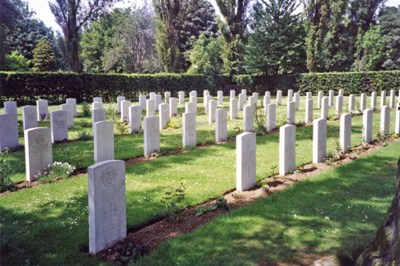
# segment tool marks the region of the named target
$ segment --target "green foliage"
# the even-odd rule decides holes
[[[14,168],[12,164],[9,159],[9,155],[7,152],[3,152],[1,153],[0,154],[0,166],[1,164],[0,171],[0,192],[3,192],[14,188],[13,184],[10,178],[10,177],[14,172]]]
[[[195,216],[198,217],[206,213],[217,210],[218,209],[223,209],[227,211],[228,211],[232,208],[231,207],[227,202],[226,198],[225,198],[222,196],[216,199],[214,204],[212,206],[208,207],[202,207],[196,208],[196,212]]]
[[[65,179],[69,177],[75,170],[75,167],[66,162],[55,162],[50,165],[42,172],[35,176],[38,181],[42,183],[47,183],[60,179]]]
[[[183,206],[181,206],[185,198],[185,190],[186,188],[182,182],[179,187],[173,188],[172,188],[166,191],[164,196],[161,199],[161,203],[163,204],[166,211],[169,219],[175,221],[176,221],[178,212],[181,208]]]
[[[30,61],[28,60],[22,55],[17,51],[13,51],[12,53],[6,55],[5,62],[6,69],[10,71],[23,72],[31,71],[30,70],[30,66],[29,68]]]
[[[128,126],[126,122],[124,121],[115,121],[115,129],[117,133],[117,134],[121,135],[128,134],[129,132]]]
[[[297,90],[298,86],[298,80],[301,75],[275,75],[271,76],[259,75],[238,75],[234,77],[234,81],[238,84],[250,90],[248,92],[255,92],[262,93],[266,91],[270,91],[272,93],[276,93],[277,90],[281,90],[284,92],[290,89]]]
[[[55,55],[49,42],[45,39],[38,43],[33,51],[33,57],[32,61],[33,65],[33,70],[36,71],[40,72],[51,71],[55,70],[56,63],[55,56]]]
[[[115,248],[115,249],[119,255],[120,256],[116,259],[122,264],[126,264],[137,261],[137,260],[145,254],[145,252],[144,248],[140,245],[134,245],[134,244],[130,242],[126,243],[124,242],[122,243],[118,243]]]
[[[254,13],[253,33],[249,36],[249,41],[246,47],[246,66],[248,73],[271,75],[283,74],[297,72],[304,72],[305,68],[305,33],[301,19],[300,14],[294,14],[298,5],[296,0],[272,0],[268,2],[266,1],[259,2],[253,7]]]
[[[383,40],[383,51],[385,59],[381,66],[381,69],[390,70],[400,69],[400,14],[400,6],[398,7],[385,7],[379,15],[379,21],[381,28],[381,37]]]
[[[85,101],[83,101],[82,104],[82,116],[85,117],[90,117],[91,115],[91,108],[89,104]]]
[[[78,132],[77,137],[79,140],[84,141],[92,140],[93,138],[93,136],[90,130],[85,130],[87,129],[83,130],[82,130]]]

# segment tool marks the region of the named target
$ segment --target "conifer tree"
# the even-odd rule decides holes
[[[41,72],[46,71],[51,71],[55,70],[56,58],[52,48],[49,42],[45,39],[44,39],[38,43],[33,51],[33,57],[32,61],[33,65],[33,70]]]

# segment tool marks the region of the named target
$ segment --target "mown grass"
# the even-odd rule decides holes
[[[379,151],[318,175],[306,181],[301,182],[268,198],[264,198],[242,208],[221,216],[192,233],[182,235],[161,245],[156,251],[141,259],[136,265],[257,265],[269,262],[289,262],[300,266],[301,259],[309,254],[323,255],[333,255],[344,265],[352,265],[359,254],[375,236],[377,228],[384,220],[385,214],[395,192],[395,177],[397,170],[397,161],[400,155],[400,143],[398,142]]]
[[[58,183],[46,184],[0,197],[0,221],[2,260],[5,264],[63,264],[98,265],[100,261],[85,256],[82,251],[87,249],[88,244],[87,183],[87,175],[81,175]],[[127,167],[127,216],[129,228],[136,228],[156,218],[164,216],[166,212],[160,201],[167,188],[178,187],[181,182],[186,186],[186,196],[182,207],[194,205],[211,198],[216,197],[235,187],[235,142],[222,145],[215,145],[205,148],[191,150],[183,154],[164,156],[148,162]],[[257,179],[269,176],[277,171],[279,137],[277,133],[257,137]],[[92,163],[93,149],[91,141],[55,145],[53,149],[55,161],[68,161],[75,165],[79,164],[83,167]],[[142,134],[116,137],[116,159],[122,159],[142,155]],[[296,158],[298,166],[311,161],[312,126],[297,128]],[[162,133],[163,150],[176,148],[181,142],[180,129],[167,129],[170,134]],[[328,137],[328,151],[336,150],[339,127],[339,122],[329,122]],[[355,117],[353,121],[353,145],[361,144],[361,117]],[[10,158],[20,172],[19,175],[23,177],[23,151],[10,153]],[[379,113],[374,116],[376,129],[379,124]],[[209,134],[209,129],[198,129],[200,134]],[[204,127],[214,127],[204,122]],[[198,120],[206,120],[204,116]]]

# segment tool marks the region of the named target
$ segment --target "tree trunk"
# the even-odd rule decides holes
[[[400,158],[398,162],[398,167],[396,187],[396,193],[393,201],[387,213],[384,224],[379,229],[376,238],[358,258],[356,264],[358,266],[365,266],[386,265],[391,266],[400,265]]]

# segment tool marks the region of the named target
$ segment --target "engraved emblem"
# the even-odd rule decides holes
[[[105,186],[109,186],[114,185],[117,179],[117,171],[115,167],[108,167],[107,169],[106,167],[104,174],[102,175],[102,179],[103,183]]]

